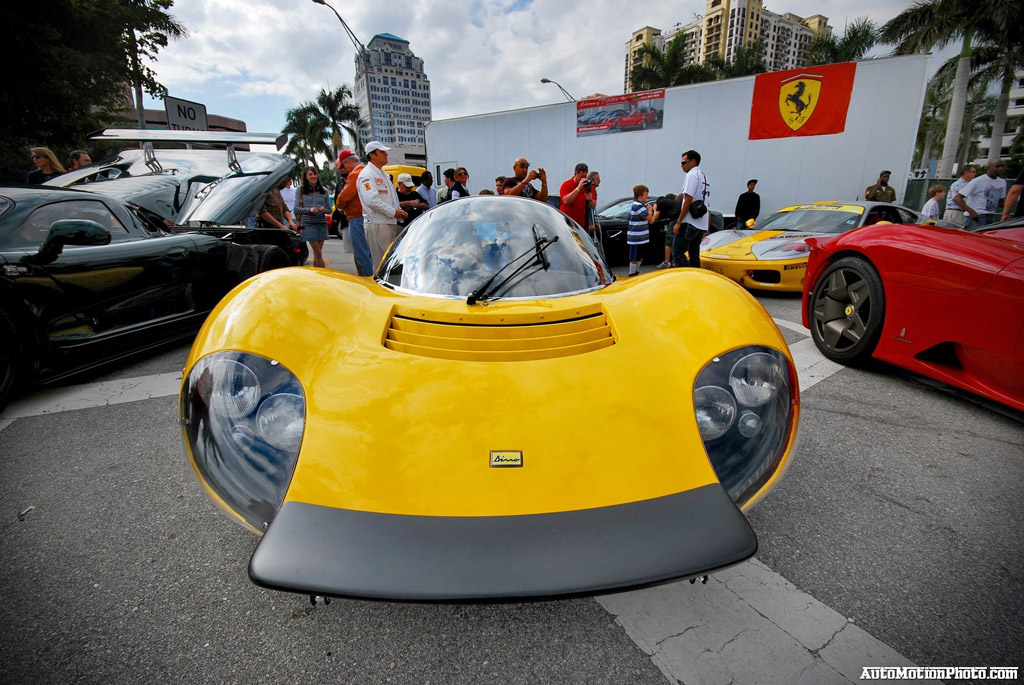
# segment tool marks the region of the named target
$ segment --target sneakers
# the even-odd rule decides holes
[[[664,262],[664,260],[662,263],[658,264],[656,268],[658,269],[662,269],[670,267],[672,265],[668,262]]]

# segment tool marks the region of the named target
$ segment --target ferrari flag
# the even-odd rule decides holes
[[[857,63],[844,63],[761,74],[756,77],[752,101],[749,135],[750,140],[833,134],[844,132]]]

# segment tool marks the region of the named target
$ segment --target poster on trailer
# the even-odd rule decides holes
[[[646,130],[662,128],[663,123],[665,88],[653,90],[581,100],[577,102],[577,137]]]

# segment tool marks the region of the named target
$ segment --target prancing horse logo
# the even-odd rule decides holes
[[[783,119],[790,128],[795,131],[800,129],[812,116],[820,99],[822,75],[803,73],[784,80],[781,84],[779,94],[779,110]]]

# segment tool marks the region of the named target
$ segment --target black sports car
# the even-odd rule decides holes
[[[628,263],[629,248],[626,241],[630,210],[633,201],[632,197],[616,199],[599,209],[597,218],[601,228],[602,249],[609,264],[613,266],[620,266]],[[672,224],[661,219],[650,226],[650,242],[645,246],[644,264],[658,264],[664,260],[664,237],[666,228],[671,232]],[[735,223],[734,217],[711,210],[711,233],[730,227]],[[650,195],[650,201],[660,202],[664,196]]]
[[[237,283],[261,271],[303,263],[305,250],[297,234],[277,229],[249,229],[239,225],[259,207],[267,191],[290,171],[294,164],[282,155],[263,154],[244,160],[245,167],[188,192],[179,191],[180,175],[167,173],[92,182],[72,189],[37,187],[0,188],[0,407],[4,406],[18,389],[34,379],[55,380],[156,346],[192,336],[218,301]],[[166,218],[130,200],[141,189],[146,200],[178,194],[181,202],[179,220],[189,226],[169,226]]]

